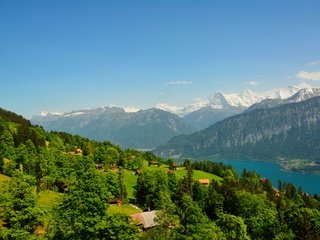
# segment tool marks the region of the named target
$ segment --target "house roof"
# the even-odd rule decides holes
[[[145,229],[158,225],[158,223],[156,221],[156,212],[155,210],[153,211],[145,212],[131,215],[131,218],[134,219],[138,220],[139,223],[142,224]]]
[[[178,163],[172,163],[171,166],[175,167],[179,167],[181,165]]]
[[[202,184],[209,184],[210,180],[209,182],[209,179],[199,179],[198,181]]]
[[[144,221],[141,213],[136,213],[138,214],[133,214],[130,216],[132,220],[137,221],[138,224],[142,224],[143,226]]]

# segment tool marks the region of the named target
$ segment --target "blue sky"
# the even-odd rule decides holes
[[[237,92],[247,89],[259,92],[281,87],[306,83],[312,86],[320,86],[320,1],[316,0],[235,1],[164,1],[79,1],[36,1],[0,0],[0,102],[2,107],[29,117],[41,111],[65,111],[82,108],[103,106],[111,104],[148,108],[161,101],[176,105],[192,103],[194,98],[207,98],[216,91]]]

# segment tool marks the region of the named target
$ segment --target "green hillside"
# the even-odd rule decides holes
[[[194,161],[186,160],[175,170],[172,160],[159,158],[150,152],[142,152],[132,149],[125,150],[109,142],[98,142],[61,132],[46,132],[41,127],[33,126],[21,117],[2,110],[0,117],[0,239],[114,239],[134,240],[143,239],[206,239],[210,240],[245,239],[320,239],[320,199],[318,195],[312,196],[291,184],[280,182],[276,189],[267,179],[261,179],[258,173],[245,171],[239,176],[231,167],[218,163],[207,161]],[[146,212],[143,216],[149,217],[146,222],[154,224],[153,228],[144,229],[147,225],[137,225],[131,222],[130,214]],[[211,183],[196,181],[199,179],[209,179]],[[151,214],[155,214],[157,221],[149,219]]]

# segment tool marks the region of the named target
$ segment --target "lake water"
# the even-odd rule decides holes
[[[291,182],[297,187],[301,186],[305,192],[307,192],[310,194],[316,194],[314,193],[320,194],[320,175],[304,173],[284,171],[278,164],[266,162],[257,161],[239,160],[222,160],[217,162],[222,162],[227,165],[231,165],[240,175],[245,167],[248,170],[255,171],[259,173],[262,178],[268,178],[273,184],[276,188],[278,185],[278,181],[279,179],[287,183]]]

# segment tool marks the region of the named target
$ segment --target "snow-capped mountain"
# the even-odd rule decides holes
[[[290,86],[288,87],[279,89],[275,89],[270,92],[260,93],[256,93],[250,90],[246,90],[239,94],[235,93],[227,94],[220,92],[215,93],[213,97],[209,98],[209,102],[207,106],[214,108],[219,109],[231,106],[236,107],[247,108],[254,104],[259,102],[265,99],[286,99],[292,96],[299,91],[299,88]]]
[[[267,109],[276,107],[282,105],[292,103],[296,103],[304,101],[310,99],[314,97],[320,96],[320,88],[304,88],[300,90],[293,95],[285,99],[277,98],[273,99],[269,98],[270,99],[265,99],[262,101],[252,105],[246,110],[247,112],[259,109]]]
[[[256,93],[250,90],[246,90],[238,94],[234,93],[230,94],[226,94],[221,92],[216,93],[210,98],[205,106],[191,112],[182,118],[190,125],[194,127],[199,130],[203,129],[211,125],[228,117],[241,113],[248,108],[253,105],[254,106],[260,102],[268,101],[269,102],[280,101],[291,96],[299,90],[298,88],[294,87],[288,87],[286,88],[276,89],[270,92],[262,93]]]
[[[259,94],[253,92],[249,90],[245,90],[245,91],[239,94],[224,94],[224,96],[227,102],[230,106],[247,108],[248,107],[257,102],[261,101],[263,98],[263,96]]]
[[[269,98],[270,99],[286,99],[292,96],[300,90],[302,88],[300,88],[293,86],[287,86],[289,87],[277,89],[265,94],[265,99]]]
[[[176,106],[167,104],[168,103],[160,103],[156,104],[155,108],[175,114],[181,117],[182,117],[188,114],[206,106],[207,106],[208,102],[209,101],[199,101],[194,103],[183,107]]]
[[[229,93],[217,92],[207,100],[202,101],[191,104],[183,107],[170,105],[166,103],[158,103],[155,107],[159,109],[173,113],[181,117],[183,117],[191,113],[203,108],[211,108],[216,110],[220,109],[227,109],[231,107],[236,108],[243,109],[243,110],[265,99],[286,99],[290,97],[299,91],[299,88],[293,86],[289,86],[289,87],[277,89],[267,92],[257,93],[250,90],[245,90],[240,93]]]
[[[290,101],[295,102],[299,102],[304,101],[317,96],[320,96],[320,88],[306,88],[299,90],[297,93],[287,99]]]
[[[170,112],[177,115],[181,115],[183,110],[183,107],[181,107],[170,105],[169,104],[160,102],[161,103],[156,104],[155,108],[158,109],[165,111]]]

